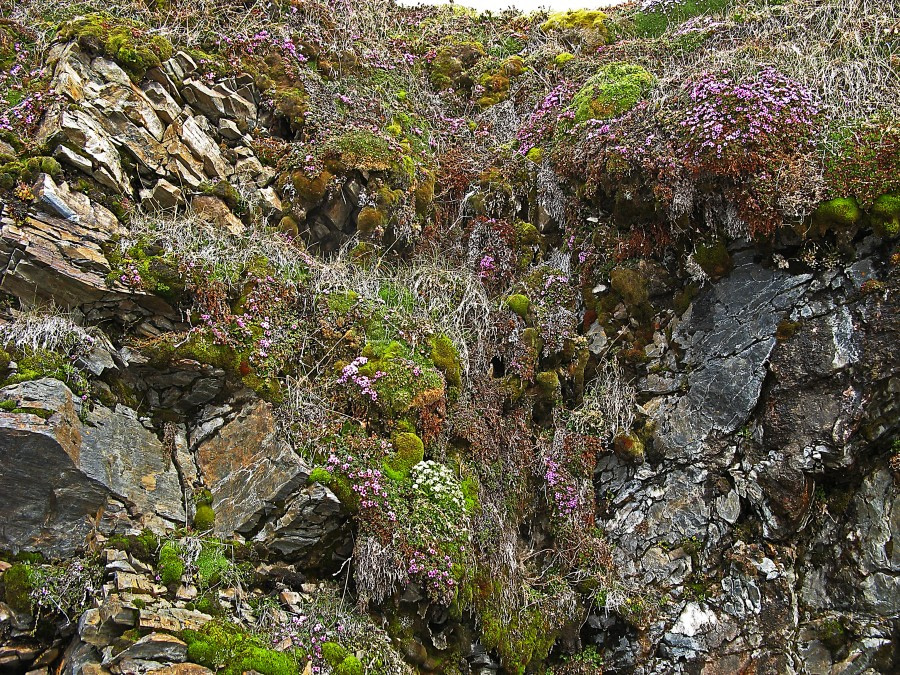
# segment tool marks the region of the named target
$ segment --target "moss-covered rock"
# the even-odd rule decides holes
[[[729,274],[733,266],[733,262],[724,241],[718,240],[712,243],[698,245],[694,253],[694,259],[704,272],[712,279],[719,279]]]
[[[462,383],[462,365],[459,353],[452,341],[449,337],[443,334],[439,334],[430,339],[429,343],[431,347],[431,358],[437,369],[443,373],[448,385],[452,387],[460,387]]]
[[[570,33],[574,32],[583,34],[585,43],[594,47],[608,43],[612,40],[613,34],[606,14],[600,10],[579,9],[550,14],[547,20],[541,25],[541,29],[547,33],[556,31]]]
[[[336,173],[343,173],[352,169],[367,171],[385,171],[391,168],[396,159],[396,153],[391,147],[387,139],[380,135],[365,129],[355,129],[328,140],[324,152],[324,157],[327,167]]]
[[[273,97],[276,113],[287,120],[292,131],[298,132],[303,129],[308,111],[309,101],[307,94],[302,88],[295,86],[278,88]]]
[[[636,307],[646,302],[649,296],[647,282],[643,275],[637,269],[623,268],[616,268],[610,274],[610,283],[612,290],[616,292],[626,304],[632,307]]]
[[[119,64],[133,80],[138,81],[143,77],[148,69],[158,66],[172,55],[172,45],[166,38],[152,32],[145,26],[137,22],[100,13],[96,13],[76,18],[63,24],[59,30],[59,36],[67,40],[76,40],[81,47],[91,53],[104,55]]]
[[[837,198],[824,202],[818,206],[812,215],[811,221],[814,234],[820,237],[831,231],[845,230],[854,227],[864,215],[855,198],[849,197],[847,198]]]
[[[522,294],[514,294],[506,297],[505,304],[510,310],[523,319],[527,316],[531,306],[531,302],[527,296]]]
[[[301,206],[308,208],[316,206],[322,202],[334,177],[332,173],[325,170],[310,178],[305,172],[297,170],[291,176],[291,181],[295,190]]]
[[[11,190],[20,183],[32,184],[42,172],[56,178],[62,174],[62,168],[55,158],[43,156],[35,156],[28,158],[10,161],[0,165],[0,190]]]
[[[473,66],[485,55],[484,46],[478,41],[459,41],[445,45],[438,49],[434,57],[429,64],[429,78],[435,89],[439,90],[455,89],[467,92],[474,84],[467,72]]]

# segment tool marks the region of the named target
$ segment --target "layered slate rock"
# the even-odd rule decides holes
[[[775,343],[776,327],[802,295],[811,278],[808,274],[793,275],[781,270],[765,268],[753,261],[753,251],[745,250],[734,255],[735,269],[728,278],[710,288],[694,302],[673,334],[673,338],[684,350],[683,367],[688,371],[685,394],[670,397],[662,403],[654,416],[659,422],[657,441],[669,457],[697,457],[702,453],[704,440],[713,432],[724,434],[732,433],[746,422],[759,398],[768,360]]]
[[[139,321],[152,315],[154,323],[171,326],[170,322],[178,316],[164,300],[139,289],[128,288],[116,279],[109,279],[111,267],[102,250],[125,231],[109,210],[80,193],[71,190],[65,182],[56,183],[49,175],[41,174],[32,188],[36,207],[22,219],[13,218],[11,213],[0,209],[0,290],[21,298],[27,303],[52,303],[64,308],[77,308],[95,312],[98,316],[114,316],[123,321]]]
[[[70,391],[60,382],[50,379],[26,383],[0,390],[3,400],[14,399],[18,406],[52,411],[52,415],[46,420],[36,414],[0,412],[0,492],[5,496],[0,502],[0,547],[15,550],[24,549],[45,551],[49,554],[64,557],[70,555],[83,543],[91,528],[89,519],[104,509],[109,491],[98,481],[84,474],[77,466],[82,442],[81,428]]]
[[[119,405],[115,411],[99,406],[85,415],[85,424],[79,417],[79,404],[64,383],[52,379],[42,379],[0,389],[0,398],[14,400],[19,409],[47,412],[42,414],[0,412],[0,489],[5,496],[0,505],[0,547],[15,549],[39,549],[49,554],[64,557],[83,547],[85,539],[97,525],[111,499],[122,500],[138,521],[143,516],[151,523],[157,515],[172,524],[184,520],[183,494],[177,472],[160,441],[138,421],[133,412]]]

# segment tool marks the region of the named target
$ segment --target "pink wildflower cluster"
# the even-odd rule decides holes
[[[689,96],[691,104],[680,124],[688,134],[687,152],[695,161],[707,158],[721,159],[726,156],[780,149],[784,145],[792,145],[811,134],[820,110],[811,91],[800,83],[787,77],[770,67],[763,70],[753,79],[735,82],[728,70],[708,74],[690,84]]]
[[[446,555],[440,556],[439,552],[431,545],[424,552],[419,550],[414,551],[408,565],[408,574],[419,579],[429,593],[436,601],[448,604],[454,596],[457,583],[452,574],[453,565],[450,556]]]
[[[559,112],[560,107],[569,101],[575,90],[575,86],[568,82],[562,82],[550,91],[532,113],[529,118],[517,133],[517,140],[519,144],[519,153],[525,155],[533,148],[541,145],[553,135],[555,127],[561,116]]]
[[[387,374],[382,371],[378,371],[371,377],[359,374],[359,368],[369,362],[365,356],[359,356],[352,362],[344,367],[340,376],[337,381],[340,384],[345,384],[350,380],[359,387],[362,395],[369,397],[372,402],[376,401],[378,397],[377,391],[374,388],[375,383]]]
[[[143,284],[143,280],[137,268],[133,265],[129,264],[125,268],[119,278],[120,281],[125,285],[135,289],[142,288]]]
[[[495,269],[495,261],[492,255],[485,254],[482,258],[479,264],[479,277],[482,279],[489,278]]]
[[[384,516],[388,521],[395,522],[397,518],[396,513],[389,505],[389,495],[384,484],[382,472],[378,469],[365,466],[366,462],[355,460],[353,455],[349,454],[342,458],[332,453],[326,461],[326,467],[329,472],[344,475],[350,481],[352,491],[359,497],[359,504],[362,509],[371,510],[376,510]]]
[[[9,109],[0,116],[0,130],[7,131],[12,131],[17,128],[23,131],[34,130],[39,123],[49,103],[55,95],[53,89],[45,93],[38,91],[24,97],[20,102]],[[34,71],[32,75],[38,74],[43,71]]]
[[[322,652],[322,645],[327,642],[339,641],[345,627],[341,623],[331,629],[325,625],[319,617],[312,614],[289,614],[286,620],[273,622],[269,631],[272,647],[279,650],[297,649],[307,654],[312,662],[311,672],[316,674],[328,672]]]
[[[563,469],[558,462],[550,458],[544,458],[544,479],[546,483],[548,496],[552,499],[551,505],[558,514],[565,515],[570,515],[579,507],[580,503],[577,490],[574,484],[574,480],[567,470]]]

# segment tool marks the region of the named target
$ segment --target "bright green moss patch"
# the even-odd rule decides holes
[[[97,13],[74,19],[63,24],[59,30],[59,36],[67,40],[76,40],[82,48],[89,52],[106,56],[118,63],[134,81],[140,80],[150,68],[158,66],[172,56],[172,47],[170,42],[160,35],[152,34],[146,26],[136,22],[103,14]]]
[[[440,334],[430,339],[429,343],[431,347],[431,358],[438,370],[443,373],[448,385],[452,387],[460,387],[462,383],[462,365],[458,351],[450,338],[443,334]]]
[[[900,194],[893,195],[883,195],[876,199],[872,207],[870,215],[873,227],[879,235],[887,237],[896,237],[900,232]]]
[[[326,298],[326,302],[329,309],[333,312],[341,316],[346,316],[357,304],[360,295],[353,291],[347,291],[345,292],[338,292],[329,294]]]
[[[856,200],[852,198],[837,198],[821,203],[812,216],[812,223],[818,236],[824,235],[828,231],[837,228],[846,228],[854,225],[859,221],[863,214]]]
[[[107,282],[111,284],[117,282],[154,293],[174,303],[184,294],[185,280],[176,260],[165,252],[162,247],[145,241],[139,241],[124,251],[114,246],[106,251],[112,270],[107,276]],[[231,194],[229,190],[223,186],[206,186],[210,193],[217,192],[221,195]],[[228,183],[224,184],[234,190]]]
[[[16,564],[7,569],[0,580],[3,586],[5,601],[15,612],[27,613],[31,611],[31,593],[33,589],[32,577],[30,565],[26,564]]]
[[[554,63],[557,67],[561,66],[576,58],[573,54],[569,52],[562,52],[554,58]]]
[[[162,583],[168,586],[180,583],[185,570],[184,562],[179,554],[178,545],[172,541],[167,541],[161,548],[159,552],[159,559],[157,569]]]
[[[538,147],[534,147],[529,150],[525,156],[527,160],[539,165],[542,163],[544,156],[544,152],[542,148]]]
[[[444,395],[444,380],[431,361],[406,343],[395,340],[376,339],[368,342],[361,352],[367,362],[359,367],[359,374],[371,379],[371,393],[360,392],[364,400],[370,402],[370,411],[378,413],[383,419],[396,420],[409,410],[424,407],[441,399]]]
[[[206,504],[202,504],[197,506],[193,520],[193,525],[195,530],[202,532],[210,530],[214,527],[215,521],[215,514],[212,506]]]
[[[409,477],[412,467],[424,460],[424,445],[422,441],[415,433],[403,432],[395,435],[393,441],[395,451],[384,460],[383,467],[387,476],[393,480],[404,480]]]
[[[508,308],[517,315],[524,319],[527,315],[531,307],[531,303],[528,297],[522,294],[514,294],[507,297],[505,303]]]
[[[530,607],[514,614],[509,621],[491,609],[481,613],[482,633],[481,643],[488,649],[495,649],[499,655],[505,671],[521,675],[529,664],[540,662],[546,657],[556,640],[556,634],[548,625],[539,608]]]
[[[572,103],[575,114],[575,122],[579,123],[592,119],[608,119],[619,115],[633,108],[652,85],[654,80],[652,75],[640,66],[624,63],[615,63],[604,67],[600,72],[593,76],[575,96]]]
[[[59,177],[63,171],[55,158],[43,156],[36,156],[25,159],[11,161],[0,165],[0,189],[7,190],[12,189],[21,182],[32,184],[42,172],[54,177]]]
[[[183,632],[182,637],[188,645],[188,659],[224,675],[240,675],[245,672],[254,671],[263,675],[295,675],[300,672],[299,664],[303,658],[302,651],[280,652],[267,648],[262,639],[247,632],[235,624],[226,621],[216,620],[208,623],[199,630],[188,630]]]
[[[48,377],[62,381],[78,396],[89,393],[90,385],[84,373],[72,364],[68,358],[60,353],[43,350],[24,353],[17,358],[18,371],[1,382],[0,386],[19,383]]]

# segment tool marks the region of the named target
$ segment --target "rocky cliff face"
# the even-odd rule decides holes
[[[0,26],[0,63],[14,43],[0,92],[24,92],[0,123],[0,462],[0,673],[320,673],[888,673],[898,668],[900,494],[898,256],[900,156],[893,121],[875,114],[862,127],[829,109],[829,96],[759,67],[751,86],[707,66],[686,99],[653,68],[689,68],[671,50],[722,59],[745,23],[771,41],[790,21],[811,20],[813,3],[648,2],[613,13],[484,17],[444,9],[404,10],[379,2],[344,12],[315,3],[251,10],[260,31],[227,33],[244,8],[222,1],[217,37],[180,33],[162,7],[65,18],[46,35],[20,21],[41,4],[28,2]],[[896,78],[897,10],[847,9],[893,31],[861,57],[881,78]],[[707,133],[721,112],[746,137],[738,157]],[[386,16],[376,47],[359,42],[374,16]],[[812,158],[841,143],[846,154],[815,169]],[[753,105],[765,111],[765,124],[745,119]],[[185,27],[201,19],[178,3]],[[859,151],[845,150],[850,129]]]

